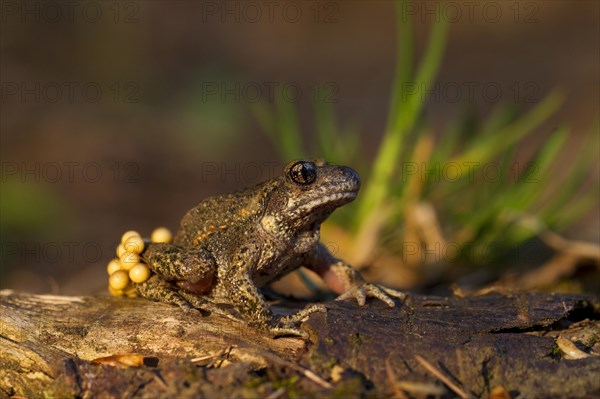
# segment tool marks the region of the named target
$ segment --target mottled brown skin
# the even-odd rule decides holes
[[[367,296],[379,298],[392,307],[394,303],[387,294],[404,299],[404,293],[365,282],[356,270],[332,256],[319,241],[320,224],[338,207],[352,201],[358,193],[360,180],[356,172],[347,167],[330,165],[322,161],[297,161],[286,165],[282,175],[251,188],[228,195],[212,197],[201,202],[184,216],[173,244],[150,244],[142,255],[154,274],[148,281],[135,285],[139,293],[144,297],[176,304],[185,309],[197,308],[212,311],[222,311],[222,305],[230,306],[230,313],[238,312],[253,325],[277,335],[306,335],[296,325],[311,312],[324,311],[323,305],[314,305],[293,315],[279,319],[275,318],[259,289],[303,265],[318,273],[334,291],[341,294],[338,299],[354,297],[362,307]]]

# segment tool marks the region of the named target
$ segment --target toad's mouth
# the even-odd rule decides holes
[[[327,207],[331,207],[335,208],[344,204],[350,202],[356,198],[358,191],[345,191],[322,196],[313,199],[305,203],[298,206],[297,211],[301,212],[311,211],[318,208]]]

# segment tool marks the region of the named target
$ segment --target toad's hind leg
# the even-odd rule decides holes
[[[170,244],[158,243],[152,243],[141,255],[152,271],[161,276],[163,280],[172,282],[180,288],[194,294],[205,294],[209,292],[214,284],[216,273],[216,264],[211,254],[202,248],[186,249]]]

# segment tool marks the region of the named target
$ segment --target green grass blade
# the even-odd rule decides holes
[[[339,148],[337,145],[338,137],[333,108],[330,103],[316,103],[314,108],[315,112],[315,126],[318,143],[318,152],[327,160],[334,163],[339,162]]]
[[[341,163],[348,159],[348,164],[356,165],[358,167],[364,164],[364,159],[361,159],[360,145],[361,143],[361,132],[357,125],[351,125],[353,124],[343,127],[338,142],[340,148],[343,148],[343,151],[334,162]]]
[[[490,116],[486,120],[482,127],[481,132],[481,136],[487,136],[492,134],[500,130],[510,124],[510,122],[514,119],[515,115],[515,111],[509,106],[505,104],[501,104],[493,108]]]
[[[513,123],[494,133],[489,135],[483,136],[472,146],[461,154],[455,157],[452,161],[461,164],[469,162],[483,163],[488,162],[505,149],[512,144],[524,138],[554,113],[561,103],[563,96],[559,92],[555,91],[544,98],[545,99],[533,109]]]
[[[514,229],[509,227],[513,222],[501,216],[507,212],[535,215],[539,212],[531,210],[532,205],[540,198],[546,185],[550,169],[565,141],[568,134],[567,129],[561,128],[555,132],[539,151],[530,164],[535,166],[535,175],[524,173],[514,185],[510,186],[503,185],[503,190],[495,193],[484,209],[480,209],[465,221],[471,231],[479,232],[474,239],[486,242],[494,242],[507,241],[512,245],[516,245],[531,237],[531,233],[524,234],[522,230],[518,228]]]
[[[281,150],[287,161],[304,157],[304,153],[302,143],[302,137],[297,112],[294,104],[279,97],[276,98],[277,120],[278,133],[281,146]]]
[[[387,127],[394,125],[394,119],[402,100],[401,96],[403,92],[405,83],[411,80],[413,72],[413,55],[414,51],[413,46],[413,30],[411,18],[406,16],[401,8],[402,4],[396,4],[396,18],[398,26],[397,32],[397,36],[396,68],[393,80],[392,90],[390,94],[390,104],[388,114]]]
[[[277,125],[276,118],[272,109],[264,102],[257,102],[250,105],[250,110],[262,130],[273,143],[279,146],[277,131]]]
[[[549,204],[541,210],[541,216],[544,220],[569,208],[569,203],[576,194],[579,189],[585,184],[585,179],[589,176],[591,168],[597,167],[598,157],[598,150],[600,139],[600,134],[598,134],[598,126],[595,126],[583,141],[577,157],[568,167],[562,182],[556,182],[555,186],[555,190],[552,190],[549,196]]]
[[[551,167],[555,161],[560,150],[564,144],[568,135],[567,128],[562,128],[554,132],[550,138],[541,148],[538,153],[533,159],[533,161],[526,164],[514,190],[507,190],[510,194],[506,201],[507,206],[520,211],[528,211],[535,200],[540,198],[551,180],[549,173]],[[541,208],[539,208],[534,212],[538,214]]]
[[[443,22],[434,25],[425,55],[414,83],[416,91],[407,96],[404,90],[396,82],[394,86],[393,104],[395,108],[391,110],[392,116],[387,127],[374,164],[372,173],[359,203],[355,217],[355,227],[358,231],[361,225],[366,222],[370,214],[378,209],[385,200],[389,192],[394,173],[402,153],[403,141],[414,125],[423,105],[421,94],[422,89],[430,86],[437,73],[444,51],[447,28],[447,24],[444,19]],[[395,82],[401,81],[406,71],[400,64],[396,68]],[[401,18],[400,4],[398,6],[398,18]],[[402,23],[398,32],[402,32]],[[403,37],[399,37],[400,42]]]
[[[562,210],[558,210],[553,214],[547,215],[544,219],[545,223],[553,229],[559,231],[579,220],[589,212],[593,208],[598,206],[600,195],[598,187],[595,188],[595,189],[585,194],[579,196],[575,199],[569,202],[569,204]]]

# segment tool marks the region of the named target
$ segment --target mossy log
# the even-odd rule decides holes
[[[327,303],[328,313],[313,314],[303,325],[310,335],[309,339],[286,337],[274,339],[240,321],[217,314],[186,313],[175,307],[142,299],[129,299],[100,296],[77,297],[16,293],[8,290],[0,292],[0,397],[172,397],[284,397],[293,395],[346,396],[395,394],[399,397],[422,397],[429,394],[445,397],[498,397],[592,397],[600,394],[600,300],[593,295],[554,295],[538,294],[496,295],[464,298],[412,296],[392,309],[374,300],[361,309],[352,302]],[[120,354],[138,354],[144,357],[143,365],[136,367],[116,367],[112,361],[94,362],[99,358]],[[559,335],[574,343],[586,357],[569,361],[555,341]],[[285,313],[289,308],[274,307],[278,313]]]

